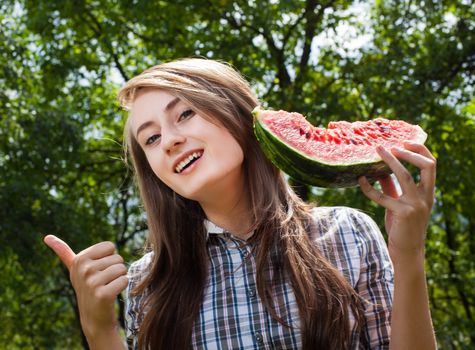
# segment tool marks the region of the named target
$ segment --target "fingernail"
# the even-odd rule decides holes
[[[44,243],[45,243],[50,246],[56,245],[60,242],[59,241],[54,235],[48,235],[43,239]]]

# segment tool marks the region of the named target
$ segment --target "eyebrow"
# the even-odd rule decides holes
[[[146,122],[139,126],[136,132],[136,137],[138,140],[138,137],[139,133],[154,123],[152,120],[150,120]],[[169,102],[165,108],[165,112],[167,112],[174,108],[176,105],[180,100],[178,97],[176,97],[171,101]]]

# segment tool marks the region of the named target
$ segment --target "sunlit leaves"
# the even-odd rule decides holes
[[[60,264],[41,242],[43,234],[54,233],[68,240],[77,251],[104,239],[114,240],[128,261],[141,244],[146,230],[144,217],[130,175],[122,159],[122,131],[125,115],[116,104],[116,91],[125,80],[152,65],[178,57],[198,56],[225,60],[237,67],[250,82],[266,107],[302,112],[316,125],[325,125],[331,120],[357,120],[383,116],[419,123],[429,134],[427,143],[438,159],[436,203],[428,234],[427,253],[427,271],[435,327],[441,348],[468,348],[474,345],[474,324],[475,181],[475,116],[474,87],[475,57],[475,7],[468,1],[378,1],[374,2],[334,1],[264,1],[194,0],[160,1],[109,0],[50,1],[13,0],[0,2],[0,209],[0,302],[0,343],[13,348],[80,348],[82,343],[74,307],[74,296]],[[345,190],[311,189],[309,198],[323,205],[350,205],[374,215],[382,228],[383,210],[367,200],[357,188]]]

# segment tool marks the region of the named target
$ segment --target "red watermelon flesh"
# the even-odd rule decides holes
[[[273,133],[284,142],[308,156],[328,164],[347,165],[378,161],[380,159],[375,149],[378,144],[388,149],[395,147],[403,147],[403,141],[410,141],[423,144],[428,136],[419,126],[410,124],[401,120],[389,120],[382,117],[367,121],[359,121],[351,123],[346,121],[330,122],[327,129],[313,126],[300,113],[281,111],[260,110],[260,120]]]

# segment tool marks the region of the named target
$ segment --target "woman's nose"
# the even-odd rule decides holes
[[[186,141],[186,137],[176,129],[168,129],[166,130],[162,130],[162,134],[161,136],[162,140],[161,144],[163,148],[163,149],[166,153],[170,153]]]

